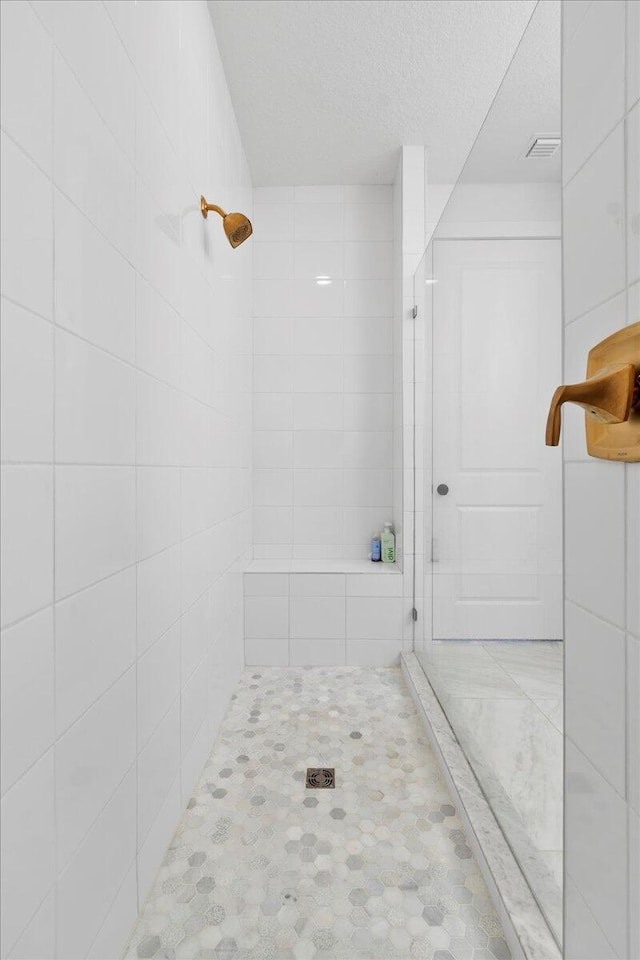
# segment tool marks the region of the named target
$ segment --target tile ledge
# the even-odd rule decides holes
[[[287,559],[261,559],[251,561],[245,568],[244,573],[298,573],[321,574],[361,574],[384,575],[402,575],[402,567],[397,563],[391,564],[379,562],[375,563],[368,560],[331,559],[319,560]]]

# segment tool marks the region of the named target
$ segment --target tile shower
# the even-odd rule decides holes
[[[2,0],[2,294],[1,946],[5,960],[152,958],[170,960],[509,960],[510,956],[556,957],[556,942],[537,955],[519,914],[525,880],[559,940],[564,905],[564,957],[627,960],[638,953],[638,593],[638,465],[614,466],[586,459],[578,417],[567,411],[565,475],[567,562],[566,743],[562,725],[561,573],[550,549],[535,571],[548,577],[549,617],[530,632],[545,649],[491,639],[440,640],[457,574],[438,592],[431,496],[433,444],[425,310],[414,319],[414,274],[453,185],[437,181],[424,146],[403,146],[394,183],[255,186],[205,0]],[[565,378],[581,378],[584,356],[596,338],[639,318],[638,183],[640,5],[636,0],[542,1],[528,30],[563,13],[564,174],[544,184],[485,183],[457,206],[451,240],[522,236],[558,246],[560,201],[564,202]],[[217,220],[200,216],[200,194],[250,216],[255,234],[232,251]],[[488,800],[497,862],[516,867],[510,899],[496,886],[471,812]],[[397,528],[399,561],[387,569],[368,562],[369,540],[387,519]],[[334,789],[307,789],[304,773],[315,766],[336,768]],[[567,757],[565,853],[561,836],[562,747]],[[486,583],[472,569],[473,589],[462,600],[486,605]],[[431,659],[425,677],[412,652]]]

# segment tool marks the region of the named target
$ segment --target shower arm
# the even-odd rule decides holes
[[[211,204],[207,202],[204,196],[201,196],[201,200],[200,204],[202,216],[206,219],[209,211],[213,211],[217,213],[224,219],[228,215],[222,208],[215,204]]]

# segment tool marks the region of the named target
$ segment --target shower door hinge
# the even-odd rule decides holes
[[[413,606],[411,613],[413,622],[417,622],[418,618],[418,613],[417,609]]]
[[[412,319],[416,319],[418,315],[418,309],[417,305],[414,305],[412,309]]]

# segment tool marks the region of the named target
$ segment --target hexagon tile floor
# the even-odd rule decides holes
[[[255,668],[244,673],[196,791],[185,812],[127,948],[126,957],[211,960],[392,960],[507,960],[511,954],[422,726],[398,669],[346,668]],[[336,789],[306,789],[305,774],[307,766],[335,766]]]

